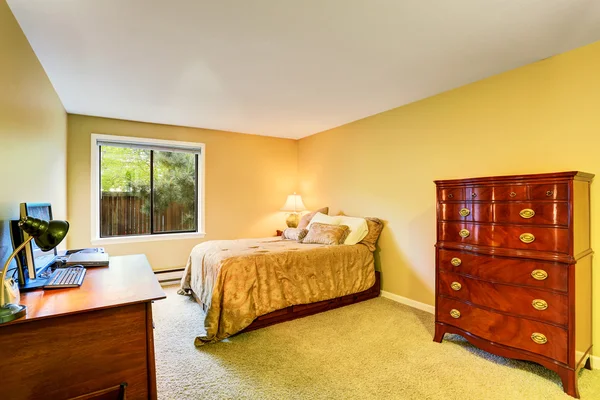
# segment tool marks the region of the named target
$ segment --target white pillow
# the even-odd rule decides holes
[[[314,223],[320,223],[332,225],[340,225],[339,222],[340,216],[331,216],[318,212],[313,217],[308,225],[306,229],[310,229],[311,225]]]
[[[356,217],[341,216],[337,216],[338,220],[337,225],[345,225],[349,227],[349,233],[347,237],[344,242],[345,245],[354,245],[360,242],[367,235],[368,231],[368,226],[366,221],[364,218]]]

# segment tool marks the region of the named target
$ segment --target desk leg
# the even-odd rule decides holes
[[[155,352],[154,345],[152,309],[152,302],[146,302],[146,318],[147,340],[147,351],[148,373],[148,389],[149,399],[153,400],[157,400],[156,368],[155,367]]]

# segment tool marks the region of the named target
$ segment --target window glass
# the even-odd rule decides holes
[[[196,155],[191,153],[185,153],[173,151],[153,151],[153,180],[154,184],[153,201],[154,232],[158,233],[173,232],[185,232],[196,231],[197,217],[197,198]]]
[[[100,194],[99,220],[101,238],[124,236],[190,232],[198,232],[198,156],[195,152],[146,148],[138,145],[128,146],[103,144],[99,146]]]

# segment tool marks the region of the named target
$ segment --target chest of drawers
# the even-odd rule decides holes
[[[593,175],[580,172],[564,172],[548,174],[507,176],[437,181],[436,306],[435,341],[442,342],[445,333],[459,334],[483,350],[502,356],[536,362],[558,373],[562,379],[564,391],[570,395],[579,398],[577,386],[577,371],[584,366],[589,369],[592,344],[592,253],[590,239],[590,186]]]

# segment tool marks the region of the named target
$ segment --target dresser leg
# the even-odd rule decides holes
[[[578,399],[580,398],[578,390],[577,373],[573,370],[565,368],[559,370],[559,375],[561,378],[564,392],[573,397]]]
[[[588,357],[588,358],[584,366],[585,369],[592,370],[591,363],[591,357]]]
[[[436,323],[435,328],[434,342],[436,342],[441,343],[446,332],[446,330],[445,326],[440,324]]]

